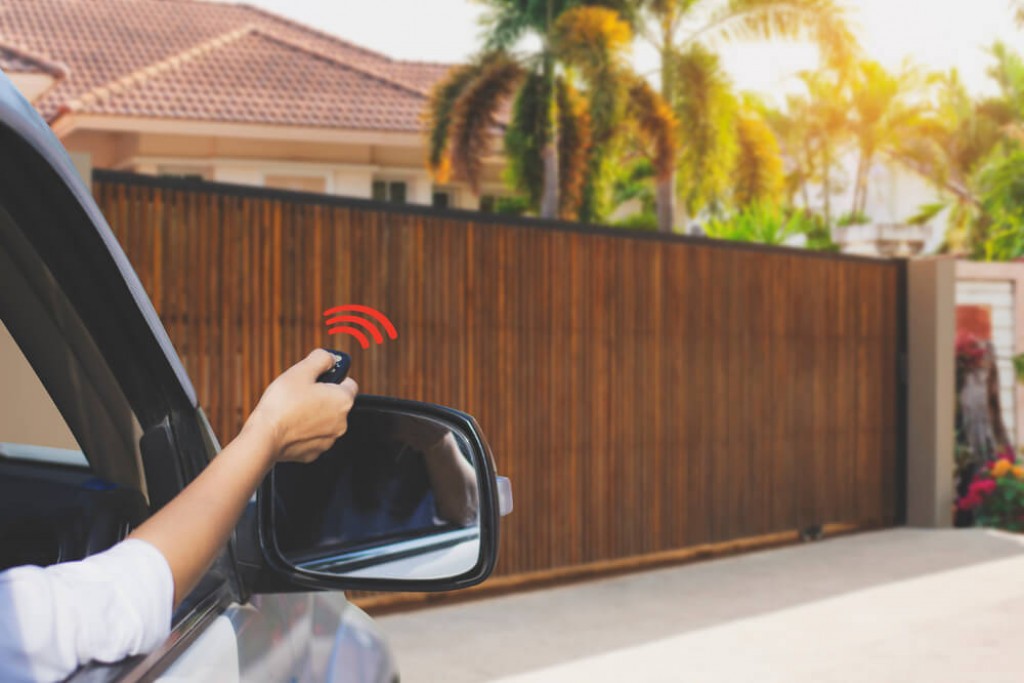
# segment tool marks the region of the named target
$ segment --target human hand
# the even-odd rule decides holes
[[[268,386],[243,428],[243,433],[255,433],[270,441],[271,463],[284,461],[312,462],[347,430],[347,417],[358,391],[357,383],[349,377],[339,385],[316,382],[316,378],[331,367],[335,360],[333,355],[321,349],[316,350],[284,372]]]

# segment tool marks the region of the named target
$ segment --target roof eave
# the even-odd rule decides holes
[[[165,134],[269,140],[278,140],[346,144],[382,144],[404,146],[420,146],[425,144],[425,131],[377,129],[334,128],[267,123],[258,124],[241,122],[229,122],[85,113],[62,108],[51,122],[51,126],[59,138],[65,138],[73,132],[85,130],[113,132],[154,133]]]

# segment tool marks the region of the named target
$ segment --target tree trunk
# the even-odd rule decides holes
[[[547,142],[541,150],[541,158],[543,165],[543,187],[540,205],[540,218],[553,219],[559,217],[559,192],[560,188],[558,146],[558,106],[555,82],[555,65],[550,48],[546,47],[543,68],[543,76],[547,102],[546,120],[544,122]],[[548,23],[551,23],[551,2],[548,0]]]
[[[805,210],[811,211],[811,206],[808,186],[811,180],[813,173],[813,155],[807,144],[805,136],[803,147],[804,156],[803,167],[800,171],[800,190]]]
[[[861,196],[864,170],[864,152],[861,150],[858,159],[855,176],[855,184],[852,204],[850,214],[852,219],[857,215],[861,204]]]
[[[656,186],[656,203],[658,226],[659,231],[665,233],[672,233],[674,228],[675,210],[675,171],[673,170],[666,178],[658,179]]]
[[[665,233],[671,233],[674,229],[676,206],[675,188],[676,180],[675,160],[673,160],[673,167],[667,177],[656,181],[656,208],[658,231]],[[666,16],[666,20],[663,26],[663,40],[661,48],[661,81],[662,97],[668,106],[674,110],[676,94],[675,81],[675,63],[673,47],[671,43],[672,38],[670,16]]]
[[[824,217],[826,226],[831,236],[832,227],[831,212],[831,153],[826,142],[823,151],[823,169]]]
[[[557,147],[557,132],[556,138],[542,149],[541,155],[543,164],[543,189],[540,206],[540,214],[542,218],[554,219],[558,217],[559,197],[559,173]]]
[[[873,158],[874,154],[873,150],[868,150],[863,155],[863,167],[861,171],[860,184],[859,204],[856,210],[863,215],[866,211],[868,184],[868,178],[870,170],[873,164]]]

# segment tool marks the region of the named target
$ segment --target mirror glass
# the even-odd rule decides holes
[[[361,408],[357,405],[349,415],[347,433],[312,464],[282,463],[274,468],[274,529],[278,548],[289,563],[306,570],[341,576],[382,579],[447,579],[466,573],[478,563],[480,553],[479,488],[470,439],[458,429],[421,415],[378,408]]]

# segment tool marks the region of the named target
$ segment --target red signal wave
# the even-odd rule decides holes
[[[390,339],[396,339],[398,335],[396,329],[389,319],[381,312],[370,307],[356,304],[349,304],[326,309],[323,314],[327,319],[324,323],[329,327],[328,334],[347,334],[354,337],[364,350],[370,347],[370,340],[364,331],[351,325],[358,325],[369,333],[376,344],[382,344],[384,340],[383,335],[374,323],[364,318],[354,315],[336,315],[334,314],[349,312],[362,313],[371,317],[383,326]],[[345,326],[341,323],[351,323]]]

